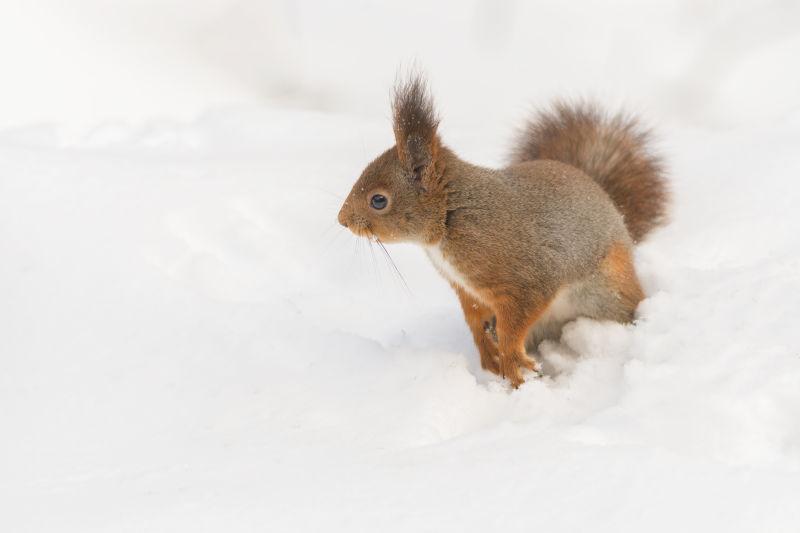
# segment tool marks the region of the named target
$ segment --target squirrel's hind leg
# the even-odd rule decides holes
[[[561,288],[542,314],[529,330],[526,341],[526,348],[530,354],[536,351],[543,340],[559,340],[564,325],[582,316],[597,320],[609,320],[627,324],[633,320],[636,308],[644,295],[634,268],[629,247],[622,243],[613,243],[595,272],[582,280]]]
[[[611,245],[598,270],[592,277],[589,283],[584,284],[581,315],[600,320],[611,320],[623,323],[627,323],[633,320],[636,308],[640,302],[645,297],[635,271],[629,247],[622,243],[618,242]]]
[[[607,320],[625,323],[633,321],[636,308],[644,295],[634,268],[629,248],[623,243],[618,242],[611,245],[596,271],[586,278],[561,289],[537,322],[533,326],[528,334],[526,346],[529,351],[534,352],[543,340],[559,340],[563,326],[567,323],[581,316],[599,320]]]

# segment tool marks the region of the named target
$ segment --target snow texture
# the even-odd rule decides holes
[[[800,69],[800,7],[780,2],[523,3],[478,1],[452,4],[180,1],[109,3],[87,1],[19,3],[0,8],[0,57],[6,71],[0,99],[0,406],[0,531],[286,531],[797,532],[800,528],[800,193]],[[587,95],[643,113],[656,128],[675,189],[672,221],[636,250],[636,263],[648,295],[633,326],[578,320],[567,326],[560,342],[541,345],[547,376],[514,389],[483,370],[453,293],[419,248],[400,244],[389,248],[403,281],[377,250],[336,225],[339,204],[365,163],[392,144],[387,97],[397,68],[415,60],[429,72],[440,106],[444,141],[471,162],[498,166],[527,109],[555,95]]]

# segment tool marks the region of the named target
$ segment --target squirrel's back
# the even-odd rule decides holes
[[[651,152],[649,131],[641,128],[635,119],[622,115],[609,116],[591,104],[569,105],[559,101],[548,111],[542,112],[527,124],[512,153],[512,163],[541,159],[557,160],[578,168],[594,179],[607,193],[623,216],[626,226],[634,241],[638,241],[666,220],[669,195],[661,160]]]

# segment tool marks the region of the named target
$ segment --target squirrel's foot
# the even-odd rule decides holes
[[[510,381],[514,388],[518,388],[524,381],[522,374],[523,369],[531,370],[536,373],[537,377],[541,375],[538,363],[534,359],[523,353],[515,353],[505,357],[501,357],[500,363],[501,375]]]
[[[481,364],[482,368],[497,375],[501,374],[499,355],[496,353],[481,353]]]

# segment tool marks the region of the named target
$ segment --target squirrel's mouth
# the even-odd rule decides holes
[[[351,232],[357,236],[371,239],[375,237],[374,233],[372,231],[368,225],[364,226],[360,225],[354,225],[350,227]]]
[[[355,235],[361,237],[372,238],[376,237],[369,222],[357,216],[346,216],[340,213],[339,220],[340,224],[349,230]]]
[[[368,225],[361,224],[355,223],[350,223],[345,226],[354,234],[359,237],[374,238],[375,236]]]
[[[366,238],[372,241],[393,242],[397,242],[398,240],[393,232],[387,231],[378,224],[376,228],[369,220],[359,214],[349,213],[341,211],[338,218],[340,224],[356,236]]]
[[[380,244],[384,243],[397,242],[391,235],[387,236],[380,234],[368,224],[365,226],[354,226],[348,227],[353,234],[359,237],[365,238],[372,242],[376,242]]]

